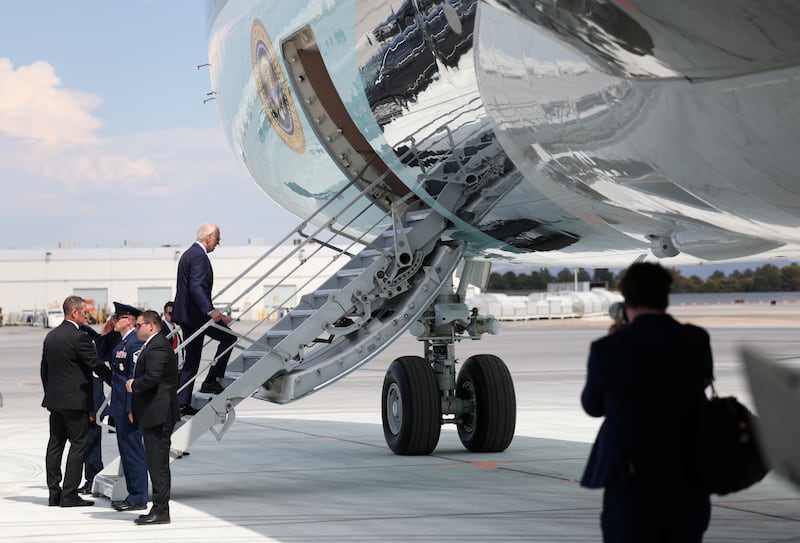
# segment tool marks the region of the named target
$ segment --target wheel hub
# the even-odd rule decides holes
[[[389,428],[393,435],[397,435],[400,431],[402,420],[402,401],[399,388],[396,383],[392,383],[389,387],[386,397],[387,407],[387,421]]]
[[[472,408],[470,412],[464,414],[461,418],[462,422],[461,424],[465,431],[470,433],[475,431],[475,398],[476,394],[474,384],[470,381],[465,381],[462,387],[461,396],[466,405],[470,405]]]

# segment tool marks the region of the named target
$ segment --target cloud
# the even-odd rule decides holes
[[[93,114],[101,99],[89,93],[64,88],[51,65],[43,61],[15,69],[8,59],[0,58],[0,217],[6,225],[19,225],[0,232],[0,248],[15,246],[56,246],[61,241],[71,241],[82,247],[116,247],[133,238],[145,245],[191,242],[198,224],[214,220],[224,226],[226,243],[240,244],[252,237],[278,241],[296,219],[271,202],[248,177],[227,144],[223,131],[216,127],[175,128],[106,136],[99,132],[104,123]]]
[[[153,161],[148,158],[131,156],[123,149],[117,150],[106,140],[97,135],[96,131],[104,126],[91,112],[101,104],[101,99],[95,95],[62,87],[53,67],[49,63],[41,61],[15,69],[8,58],[0,58],[0,159],[8,169],[58,182],[70,189],[85,183],[95,186],[112,186],[118,182],[135,179],[157,179],[159,174]]]
[[[0,58],[0,135],[29,140],[50,146],[98,143],[98,138],[94,132],[103,126],[102,122],[90,113],[101,104],[100,98],[94,95],[61,87],[61,82],[52,66],[43,60],[15,70],[9,58]]]
[[[84,182],[96,185],[104,185],[134,179],[157,178],[158,173],[154,164],[148,159],[134,159],[130,157],[108,153],[97,153],[93,154],[84,154],[72,157],[64,156],[57,165],[45,164],[41,166],[41,173],[49,179],[72,181],[78,183]]]

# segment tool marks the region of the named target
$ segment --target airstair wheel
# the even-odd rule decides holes
[[[400,455],[426,455],[431,453],[438,443],[441,427],[441,405],[438,386],[435,374],[430,364],[426,359],[416,356],[406,356],[395,359],[389,367],[385,376],[382,393],[382,415],[384,435],[388,445],[393,452]]]

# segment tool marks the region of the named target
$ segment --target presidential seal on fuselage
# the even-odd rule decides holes
[[[305,140],[296,107],[283,70],[265,28],[259,19],[255,19],[252,26],[251,37],[251,47],[253,70],[260,99],[270,122],[281,139],[294,151],[298,153],[304,153],[306,148]]]

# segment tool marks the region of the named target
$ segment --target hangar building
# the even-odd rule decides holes
[[[39,322],[48,309],[58,310],[66,296],[75,294],[94,302],[100,320],[113,309],[113,300],[148,309],[162,310],[164,303],[174,298],[178,260],[186,247],[164,246],[160,247],[21,249],[0,250],[0,304],[6,325],[33,317]],[[209,255],[214,269],[214,290],[215,294],[244,272],[243,279],[213,300],[220,309],[230,304],[232,316],[247,319],[263,319],[275,310],[279,312],[294,306],[301,295],[312,291],[347,261],[335,258],[340,252],[312,243],[303,247],[284,245],[271,247],[262,245],[236,246],[219,246]]]

